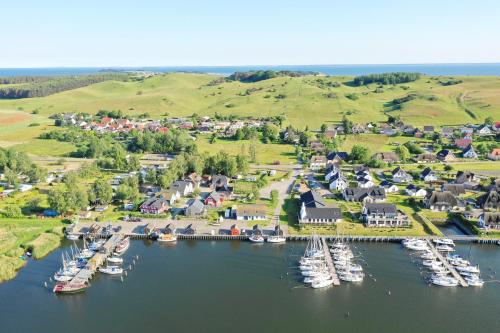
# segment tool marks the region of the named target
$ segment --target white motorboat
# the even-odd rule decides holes
[[[456,269],[459,272],[465,272],[469,273],[478,274],[480,273],[480,269],[476,266],[457,266]]]
[[[249,237],[249,241],[255,243],[264,243],[265,240],[263,236],[259,235],[253,235]]]
[[[107,260],[108,262],[113,263],[123,263],[123,258],[114,256],[110,257],[108,257]]]
[[[340,272],[338,275],[339,279],[343,281],[350,282],[362,282],[363,280],[364,274],[360,273],[352,273],[346,272],[348,273]]]
[[[430,280],[431,283],[435,285],[449,287],[453,287],[458,286],[458,280],[450,276],[432,276]]]
[[[285,243],[286,241],[286,237],[274,235],[267,237],[267,242],[270,243]]]
[[[430,252],[425,252],[419,256],[421,257],[419,258],[426,260],[435,260],[436,258],[433,253],[429,251]]]
[[[66,238],[69,240],[75,241],[79,239],[79,235],[75,234],[66,234]]]
[[[309,283],[313,283],[314,281],[325,280],[330,279],[331,278],[329,274],[322,274],[320,275],[308,277],[305,277],[304,279],[304,283],[309,284]]]
[[[327,274],[329,273],[325,270],[309,270],[305,271],[302,271],[301,274],[306,277],[310,277],[324,275],[322,274]]]
[[[429,249],[428,245],[424,242],[423,243],[419,242],[414,242],[416,243],[408,243],[405,247],[410,250],[417,251],[425,251],[429,250]]]
[[[314,281],[311,283],[311,287],[315,289],[324,288],[332,285],[333,284],[333,280],[331,279],[326,279],[324,280],[320,280]]]
[[[433,239],[433,242],[438,245],[442,245],[455,246],[455,245],[452,239],[446,238],[439,238],[437,239]]]
[[[484,281],[478,276],[477,275],[473,275],[471,276],[467,276],[464,278],[467,283],[471,286],[478,286],[480,287],[484,285]]]
[[[454,247],[453,247],[449,245],[437,245],[436,248],[437,251],[444,252],[451,252],[455,251]]]
[[[129,248],[130,244],[130,239],[131,238],[127,237],[125,238],[119,242],[115,249],[115,253],[118,255],[120,255],[122,254]]]
[[[91,258],[94,254],[94,252],[92,250],[88,249],[84,249],[75,257],[78,259],[87,259]]]
[[[55,274],[54,275],[53,277],[55,281],[62,282],[66,282],[71,280],[74,276],[75,275],[68,275],[60,274],[59,272]]]
[[[436,266],[441,266],[443,265],[442,262],[435,260],[424,260],[422,264],[427,267]]]
[[[100,239],[98,240],[96,240],[91,243],[90,244],[88,248],[92,251],[96,252],[100,250],[100,248],[104,245],[105,241]]]
[[[121,267],[115,266],[109,266],[105,267],[100,267],[99,270],[102,273],[112,275],[120,275],[123,273],[123,269]]]

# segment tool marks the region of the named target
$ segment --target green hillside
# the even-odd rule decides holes
[[[351,85],[352,77],[325,77],[321,76],[289,77],[279,77],[254,83],[226,82],[216,85],[208,85],[217,75],[175,73],[156,76],[143,81],[131,82],[108,81],[44,97],[13,100],[0,100],[0,145],[25,142],[35,137],[53,122],[46,117],[59,112],[81,112],[96,113],[99,109],[114,110],[119,109],[128,114],[149,113],[152,117],[175,116],[185,116],[197,113],[201,115],[232,114],[247,116],[264,116],[284,114],[287,122],[299,127],[319,128],[322,123],[338,122],[345,114],[355,122],[382,121],[387,119],[385,112],[401,116],[404,121],[416,125],[448,125],[472,122],[481,123],[487,115],[500,119],[500,77],[423,77],[415,82],[384,86],[378,89],[378,84],[356,87]],[[390,101],[414,94],[414,99],[401,105],[401,109],[395,109]],[[452,79],[464,81],[455,85],[444,86],[439,82]],[[33,127],[33,121],[41,125]]]

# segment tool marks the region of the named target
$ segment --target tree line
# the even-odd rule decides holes
[[[421,77],[421,73],[401,72],[391,72],[393,73],[372,74],[368,75],[356,76],[353,81],[355,86],[359,86],[366,85],[372,83],[379,83],[384,85],[393,84],[412,82],[417,80]]]
[[[115,73],[107,73],[105,74],[98,74],[75,76],[71,76],[51,77],[47,80],[43,80],[34,78],[32,81],[28,81],[27,77],[25,78],[25,82],[19,82],[24,84],[18,86],[8,87],[0,87],[0,99],[16,99],[48,96],[55,93],[78,88],[105,81],[112,80],[124,81],[128,80],[128,75]],[[11,82],[11,80],[5,80],[3,81]]]
[[[8,149],[0,148],[0,173],[3,173],[7,184],[15,188],[18,187],[22,179],[24,179],[29,182],[37,182],[45,178],[47,174],[46,170],[33,163],[29,157],[24,153],[16,151],[13,149]]]
[[[257,70],[259,71],[236,72],[227,77],[227,81],[238,81],[246,83],[251,83],[278,77],[298,77],[310,75],[317,75],[317,72],[305,71],[294,71],[284,70],[280,71],[268,70]]]

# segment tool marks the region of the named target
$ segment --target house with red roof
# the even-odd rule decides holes
[[[461,139],[456,139],[455,138],[454,143],[457,148],[464,149],[468,147],[472,144],[472,139],[468,138],[465,138]]]

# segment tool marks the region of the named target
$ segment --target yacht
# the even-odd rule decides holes
[[[477,275],[473,275],[471,276],[467,276],[464,278],[467,283],[471,286],[479,286],[479,287],[484,285],[484,281],[478,276]]]
[[[311,287],[315,289],[324,288],[332,285],[333,284],[333,280],[330,278],[328,279],[323,279],[314,281],[311,283]]]
[[[130,239],[131,238],[127,237],[125,238],[119,242],[115,249],[115,253],[119,255],[123,254],[129,247],[130,245]]]
[[[73,279],[73,277],[72,275],[68,275],[60,274],[60,272],[57,272],[53,277],[55,281],[62,282],[67,282]]]
[[[330,279],[330,275],[325,273],[326,274],[322,274],[315,276],[305,277],[304,279],[304,283],[308,284],[314,282],[314,281],[325,280]]]
[[[70,283],[63,282],[59,282],[54,286],[53,291],[55,293],[61,294],[70,293],[76,293],[84,291],[87,287],[88,286],[84,283],[68,282]]]
[[[350,282],[362,282],[363,280],[364,274],[360,273],[340,272],[339,275],[339,279],[343,281]]]
[[[165,234],[163,233],[159,235],[157,239],[158,242],[176,242],[177,240],[177,236],[174,234]]]
[[[478,274],[480,273],[480,269],[476,266],[458,266],[457,265],[456,270],[460,272],[464,272]]]
[[[79,239],[79,235],[75,234],[66,234],[66,238],[69,240],[75,241]]]
[[[440,266],[444,265],[439,261],[435,260],[424,260],[422,264],[427,267],[436,266]]]
[[[253,235],[249,237],[249,241],[255,243],[264,243],[264,241],[265,241],[263,236],[259,235]]]
[[[452,247],[453,246],[448,245],[437,245],[436,248],[437,251],[444,252],[452,252],[456,250]]]
[[[439,238],[437,239],[433,239],[433,242],[438,245],[442,245],[455,246],[455,245],[452,239],[446,238]]]
[[[427,251],[420,255],[420,258],[426,260],[434,260],[437,258],[434,255],[431,251]]]
[[[430,280],[432,284],[440,286],[451,287],[458,286],[458,280],[452,277],[448,276],[432,276]]]
[[[110,257],[108,257],[107,260],[108,262],[113,263],[123,263],[123,258],[114,256]]]
[[[285,243],[286,241],[286,237],[275,235],[270,235],[272,236],[268,236],[267,241],[269,243]]]
[[[423,242],[416,242],[412,243],[409,243],[405,245],[406,248],[411,250],[418,251],[425,251],[429,250],[427,243]]]
[[[106,267],[101,267],[99,268],[99,272],[106,274],[113,275],[120,275],[123,273],[123,269],[121,267],[115,266],[108,266]]]

